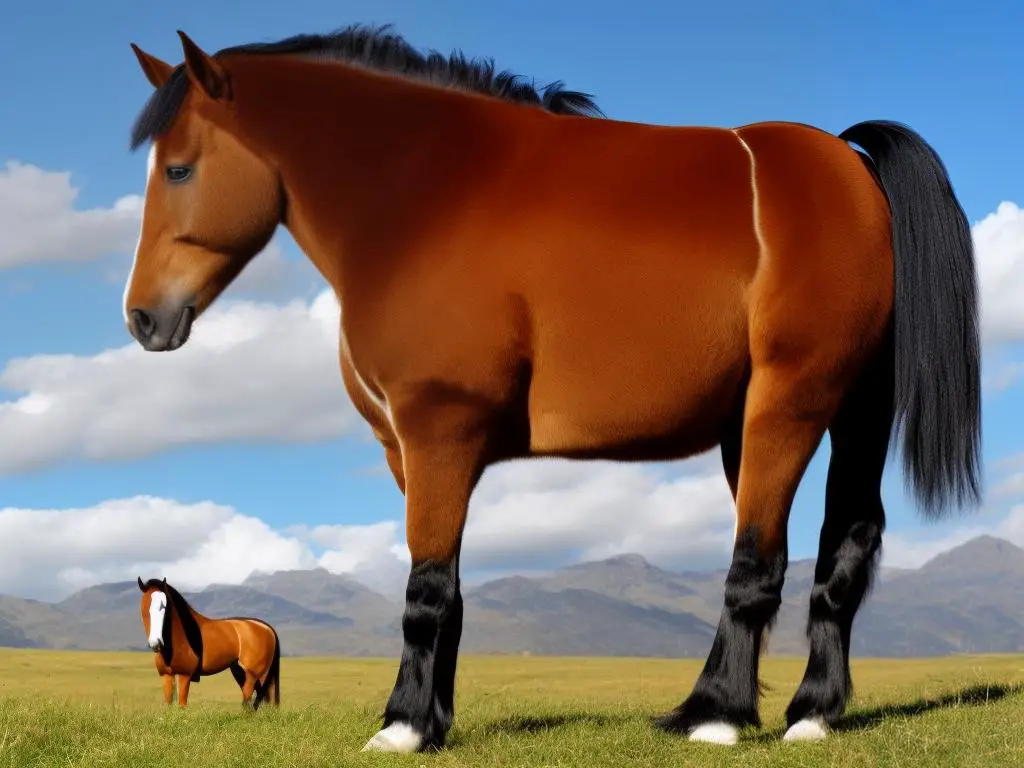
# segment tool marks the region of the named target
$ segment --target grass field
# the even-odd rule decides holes
[[[821,744],[782,743],[782,713],[802,673],[804,660],[767,657],[762,666],[762,678],[771,687],[763,701],[764,730],[747,732],[735,748],[693,744],[654,731],[648,716],[672,708],[689,689],[701,667],[698,661],[468,657],[461,660],[455,725],[446,752],[429,755],[389,755],[358,752],[377,727],[379,713],[394,680],[396,660],[287,659],[282,660],[282,707],[253,714],[241,711],[237,690],[227,673],[192,686],[189,709],[165,708],[149,654],[0,650],[0,766],[130,766],[134,768],[180,766],[589,766],[701,767],[708,766],[1011,766],[1024,765],[1024,656],[986,656],[920,660],[856,660],[853,667],[858,693],[843,728]]]

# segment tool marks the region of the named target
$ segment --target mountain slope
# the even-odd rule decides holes
[[[657,567],[637,555],[623,555],[532,577],[512,576],[465,588],[464,653],[524,653],[570,655],[705,656],[710,646],[722,605],[725,571],[673,573]],[[998,538],[979,537],[938,556],[915,570],[883,569],[853,628],[853,654],[864,656],[917,656],[967,652],[1024,652],[1024,550]],[[211,617],[246,615],[268,620],[279,630],[285,655],[327,654],[395,656],[400,652],[402,606],[350,578],[316,569],[253,575],[241,585],[214,585],[185,597],[199,610]],[[132,581],[98,585],[81,591],[56,604],[0,596],[0,645],[27,647],[141,649],[144,645],[137,584]],[[779,616],[770,638],[770,653],[806,654],[804,628],[815,562],[804,560],[790,563]]]

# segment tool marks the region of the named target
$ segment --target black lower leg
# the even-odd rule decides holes
[[[737,727],[760,724],[758,709],[758,670],[762,634],[774,618],[781,602],[781,593],[787,561],[785,543],[769,556],[762,554],[756,529],[748,528],[737,536],[732,564],[725,584],[725,604],[715,638],[704,668],[689,697],[673,711],[657,719],[654,724],[666,731],[685,734],[704,723],[725,721]]]
[[[445,564],[429,561],[414,565],[408,581],[403,622],[404,646],[396,682],[384,712],[384,727],[399,722],[409,724],[422,738],[420,749],[442,748],[452,722],[455,668],[462,625],[462,609],[457,560]]]
[[[786,712],[789,726],[806,718],[818,718],[831,725],[842,715],[852,691],[849,660],[852,627],[855,616],[870,587],[880,549],[886,519],[880,493],[892,422],[892,354],[883,348],[874,364],[865,371],[856,389],[852,390],[830,429],[832,449],[826,489],[825,510],[809,610],[807,633],[810,647],[807,667],[802,681]]]
[[[828,724],[834,724],[844,711],[852,690],[849,662],[851,635],[854,617],[869,588],[880,547],[884,523],[880,500],[873,507],[873,520],[856,522],[841,534],[830,529],[828,515],[822,532],[820,549],[811,596],[807,632],[810,648],[805,675],[787,710],[786,717],[789,726],[805,718],[820,718]]]

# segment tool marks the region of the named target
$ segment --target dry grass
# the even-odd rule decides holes
[[[282,708],[249,715],[239,709],[237,690],[227,673],[193,686],[188,711],[164,707],[150,657],[144,654],[1,650],[0,655],[0,766],[176,766],[574,766],[808,766],[1024,766],[1024,657],[988,656],[919,660],[860,660],[853,665],[858,694],[843,728],[822,745],[781,743],[782,712],[802,672],[804,660],[769,658],[763,663],[763,679],[772,687],[763,700],[764,730],[746,733],[736,749],[696,745],[654,731],[648,717],[673,707],[691,687],[701,665],[696,661],[490,657],[466,657],[461,661],[456,723],[445,753],[405,756],[359,753],[360,746],[376,731],[379,714],[394,679],[396,660],[284,659],[282,663]]]

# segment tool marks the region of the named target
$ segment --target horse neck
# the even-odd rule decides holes
[[[181,611],[187,611],[198,625],[201,627],[210,620],[192,607],[182,595],[180,604],[174,604],[174,616],[183,630]]]
[[[234,111],[235,128],[250,146],[279,170],[287,201],[284,225],[332,286],[341,293],[351,266],[345,259],[357,260],[368,251],[401,250],[401,243],[386,242],[427,226],[431,211],[456,209],[460,200],[469,199],[488,170],[508,166],[501,156],[510,150],[512,135],[521,135],[520,126],[550,117],[540,109],[509,104],[496,98],[472,95],[341,64],[327,64],[286,57],[238,56],[229,63],[236,100]]]

